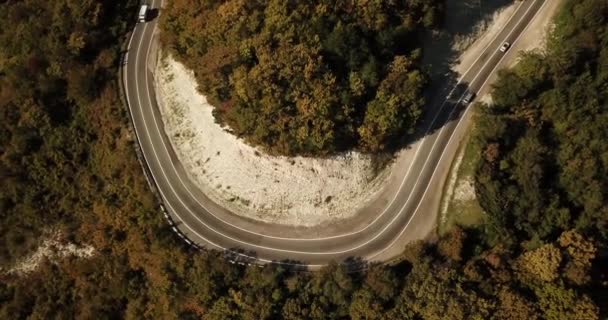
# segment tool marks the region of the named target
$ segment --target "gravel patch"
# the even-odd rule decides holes
[[[375,172],[374,164],[370,156],[355,152],[349,152],[325,159],[298,157],[270,156],[239,139],[217,124],[212,114],[213,108],[197,90],[197,85],[192,72],[167,54],[157,65],[155,85],[165,128],[179,159],[192,179],[207,196],[237,214],[260,221],[289,225],[312,226],[325,222],[350,217],[376,195],[390,171],[390,166],[379,174]]]
[[[47,259],[53,263],[62,258],[71,256],[81,258],[89,258],[93,256],[96,250],[90,245],[80,246],[62,240],[62,234],[57,231],[52,231],[48,237],[42,241],[42,243],[34,253],[23,259],[18,262],[6,272],[7,274],[24,275],[35,271],[43,260]]]

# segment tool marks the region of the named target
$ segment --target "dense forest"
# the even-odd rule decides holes
[[[131,160],[132,144],[123,108],[118,96],[116,67],[120,50],[121,37],[125,34],[130,16],[124,13],[134,10],[134,2],[115,4],[111,1],[77,1],[69,0],[47,1],[28,0],[3,2],[0,6],[0,120],[0,168],[2,183],[0,190],[0,240],[0,261],[10,261],[32,247],[44,226],[60,223],[67,229],[82,228],[98,219],[110,221],[123,215],[124,210],[143,213],[138,201],[154,202],[143,185],[139,185],[141,168]]]
[[[262,146],[271,153],[289,155],[299,154],[322,155],[355,147],[368,152],[375,152],[384,149],[412,130],[423,111],[424,101],[422,93],[427,81],[420,65],[421,51],[419,37],[421,30],[437,25],[442,9],[443,0],[385,1],[320,0],[313,1],[279,0],[183,0],[168,2],[161,18],[163,44],[173,55],[194,71],[200,90],[214,107],[214,114],[218,122],[228,125],[231,131],[252,144]]]
[[[494,105],[482,109],[477,123],[483,158],[477,173],[477,193],[490,217],[488,225],[490,235],[501,241],[517,242],[521,239],[530,239],[532,247],[547,239],[553,239],[566,229],[577,228],[606,245],[608,238],[608,2],[601,0],[572,1],[555,20],[555,30],[548,42],[547,53],[527,53],[514,69],[502,72],[493,92]]]
[[[608,314],[608,281],[606,173],[608,166],[608,6],[604,0],[566,0],[545,53],[526,54],[515,69],[502,72],[493,92],[495,105],[479,107],[474,142],[484,147],[483,161],[477,167],[477,195],[487,213],[487,222],[476,230],[455,228],[433,242],[416,242],[404,249],[403,261],[395,266],[371,265],[364,271],[350,272],[345,266],[331,265],[315,273],[299,272],[277,265],[250,267],[229,264],[219,252],[190,250],[165,224],[138,165],[116,81],[120,48],[136,12],[136,2],[55,0],[49,2],[29,0],[4,2],[0,7],[0,118],[0,160],[2,183],[0,190],[0,260],[3,267],[32,251],[45,228],[60,228],[69,242],[93,245],[97,253],[90,259],[65,258],[45,261],[36,271],[26,275],[0,274],[0,319],[144,319],[527,319],[605,319]]]

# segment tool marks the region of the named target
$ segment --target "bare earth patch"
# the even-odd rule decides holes
[[[19,261],[6,272],[7,274],[24,275],[33,272],[44,259],[54,262],[62,258],[73,256],[81,258],[89,258],[93,256],[96,250],[90,245],[80,246],[62,240],[62,234],[58,231],[51,231],[47,237],[43,240],[41,244],[35,252]]]
[[[467,176],[462,180],[459,183],[455,191],[454,192],[454,196],[453,201],[471,201],[476,199],[475,191],[474,182],[471,176]]]
[[[313,226],[327,221],[346,218],[352,215],[379,191],[390,169],[376,175],[371,157],[355,152],[350,152],[326,159],[270,156],[242,141],[216,123],[212,115],[213,108],[199,92],[193,74],[171,56],[166,56],[157,65],[155,86],[166,131],[181,162],[190,176],[207,196],[237,214],[250,218],[274,223],[307,226]]]
[[[456,168],[450,171],[449,177],[446,183],[446,186],[443,197],[449,201],[444,200],[441,207],[440,218],[441,216],[441,224],[444,224],[446,222],[448,209],[450,201],[453,197],[456,184],[458,180],[458,169],[463,161],[464,152],[460,151],[457,156],[453,163],[452,168]]]

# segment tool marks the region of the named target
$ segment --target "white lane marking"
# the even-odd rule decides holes
[[[525,2],[526,1],[521,1],[515,10],[511,15],[507,22],[504,26],[496,35],[486,46],[483,51],[474,61],[470,66],[464,73],[466,75],[481,58],[485,54],[487,50],[494,42],[500,35],[509,24],[518,12],[521,7]],[[519,20],[517,24],[516,22],[516,26],[518,25],[520,21]],[[526,11],[525,15],[528,11]]]
[[[423,166],[417,179],[413,189],[417,186],[419,181],[422,176],[422,173],[426,167],[436,145],[439,140],[440,136],[445,129],[447,125],[444,125],[440,130],[437,135],[436,139],[434,141],[430,151],[428,153]],[[509,38],[515,30],[516,28],[527,15],[536,2],[535,0],[526,11],[518,21],[512,30],[508,34],[505,39]],[[469,83],[473,84],[494,56],[502,53],[495,53],[489,57],[489,58],[482,66],[479,71],[475,76]],[[449,120],[465,95],[466,95],[466,91],[454,106],[447,118]],[[401,214],[406,206],[407,206],[413,192],[412,190],[402,207],[397,217]],[[437,165],[442,161],[438,161],[429,180],[429,185],[432,180],[439,166]],[[443,153],[449,144],[449,140],[442,152]],[[388,224],[390,225],[396,218]],[[467,109],[470,107],[467,105]]]
[[[254,256],[250,256],[246,254],[224,247],[208,239],[193,229],[186,223],[182,221],[184,226],[193,233],[199,237],[202,241],[223,251],[228,252],[233,255],[253,260],[259,261],[263,263],[268,263],[284,265],[295,266],[300,266],[311,267],[315,268],[325,266],[321,264],[313,264],[293,263],[281,261],[271,260]],[[167,205],[172,212],[177,212],[169,202]],[[193,246],[201,251],[203,248],[194,243]],[[229,263],[233,264],[236,262],[234,260],[228,259]]]
[[[207,228],[219,235],[238,243],[273,251],[282,251],[292,253],[299,253],[296,251],[289,251],[276,249],[252,244],[230,237],[212,228],[203,221],[195,214],[190,209],[181,199],[171,184],[169,182],[170,189],[185,209],[190,212],[191,215]],[[235,251],[214,244],[194,230],[193,228],[189,226],[187,222],[182,219],[182,224],[199,236],[202,239],[226,251],[233,252]],[[144,119],[144,128],[148,137],[154,155],[158,163],[161,163],[151,138],[146,121]],[[139,63],[139,54],[144,37],[148,25],[146,24],[142,33],[142,37],[140,39],[136,53],[135,66],[137,67]],[[137,75],[135,77],[135,81],[138,104],[141,113],[144,114],[144,113],[140,99],[139,83]],[[148,99],[150,99],[147,66],[144,71],[146,82],[146,88],[148,91]],[[158,189],[166,203],[172,208],[167,198],[161,188]],[[145,61],[147,62],[152,42],[150,40],[146,53]],[[164,177],[167,182],[169,181],[162,165],[160,167]],[[155,124],[158,130],[158,125],[154,113],[152,113]],[[181,237],[183,236],[174,226],[173,230]],[[179,217],[178,211],[174,210],[172,211]],[[256,259],[263,260],[258,258],[256,258]]]
[[[314,254],[316,253],[300,252],[287,250],[283,250],[255,245],[249,244],[252,246],[266,249],[274,251],[280,251],[296,253],[310,254]],[[220,233],[213,229],[208,227],[204,222],[200,221],[196,215],[193,215],[194,217],[210,229],[215,232],[229,239],[231,239],[238,242],[242,243],[244,242],[234,239],[233,239],[221,233]],[[402,230],[400,234],[396,239],[400,237],[411,221],[413,217],[417,213],[417,209],[419,208],[422,201],[420,201],[416,210],[406,225]],[[367,244],[368,243],[376,239],[379,235],[379,234],[372,239],[356,248],[355,248],[341,252],[336,252],[339,253],[345,253],[356,249]],[[474,82],[481,72],[484,69],[488,62],[486,62],[480,71],[472,81],[473,82]],[[139,96],[139,89],[137,77],[136,78],[136,87],[138,94],[137,96],[139,101],[140,94]],[[157,159],[157,161],[159,160],[155,150],[153,144],[151,144],[153,149],[153,151]],[[178,196],[178,198],[182,204],[186,209],[192,213],[188,207],[184,205],[184,204]],[[423,194],[423,198],[428,190],[430,183],[429,183]],[[146,62],[149,52],[149,50],[151,46],[151,41],[147,51],[146,58]],[[147,124],[144,120],[144,125],[146,129],[148,135],[149,137],[149,132],[147,129]],[[393,243],[380,252],[382,252],[393,245],[396,240],[394,240]],[[140,40],[140,44],[139,44],[137,53],[139,53],[141,45],[141,38]],[[185,221],[182,221],[190,230],[195,231],[190,228]],[[136,66],[137,64],[139,59],[139,54],[137,54],[136,61]],[[203,239],[208,242],[210,242],[199,234],[195,232],[198,235]],[[161,165],[161,170],[165,176],[166,179],[166,175]],[[336,254],[334,253],[317,253],[320,254]],[[380,234],[384,232],[388,227],[385,227],[381,233]],[[143,110],[141,110],[141,103],[139,103],[140,110],[143,112]],[[525,16],[530,9],[528,9],[524,15],[525,18]],[[521,35],[521,34],[517,37],[516,41],[518,40]],[[503,60],[505,56],[503,56],[499,62]],[[445,152],[445,148],[442,153],[442,157]],[[538,13],[538,11],[533,18],[531,19],[534,19]],[[147,71],[146,74],[146,81],[148,81],[147,75]],[[149,90],[149,86],[147,85],[146,87],[148,91]],[[171,187],[172,190],[175,194],[175,190]],[[455,132],[452,132],[452,136],[450,138],[451,141],[451,139],[454,133]],[[163,198],[167,199],[164,195],[163,193]],[[176,214],[177,216],[177,211],[173,210]],[[262,260],[264,259],[257,258],[256,259]],[[526,30],[528,26],[524,29],[524,31]],[[144,35],[145,33],[145,26],[144,28]],[[539,8],[539,13],[542,8],[542,6],[540,10]],[[434,176],[431,176],[431,181],[433,177]],[[448,141],[448,146],[450,142],[450,141]],[[157,125],[156,120],[155,123]],[[460,124],[460,120],[459,123],[457,124]],[[435,143],[437,140],[436,138]],[[222,249],[226,250],[225,248]],[[544,8],[544,3],[543,6]],[[467,110],[468,112],[468,107]],[[153,116],[154,118],[154,113]],[[442,158],[441,156],[440,159]],[[395,220],[394,218],[393,221]],[[231,251],[233,250],[228,250]],[[313,265],[308,265],[311,266]]]
[[[184,223],[187,228],[205,242],[221,250],[230,252],[235,255],[252,259],[256,259],[259,261],[266,263],[273,263],[273,261],[271,260],[249,256],[223,247],[209,240],[194,230],[188,225]],[[133,115],[131,104],[128,92],[129,92],[128,80],[128,67],[124,69],[123,80],[125,87],[128,108],[129,108],[132,115]],[[181,232],[173,226],[174,224],[172,220],[170,220],[170,224],[175,232],[179,234]],[[168,201],[166,203],[173,212],[177,212],[171,205]],[[149,163],[146,157],[144,155],[144,160],[149,168],[151,168]],[[135,67],[137,67],[138,56],[139,50],[139,46],[136,55],[136,63]],[[137,124],[133,121],[134,128],[137,136]],[[278,262],[274,262],[275,263],[290,265],[291,263]],[[323,265],[317,265],[311,264],[310,267],[320,267]],[[139,143],[143,154],[143,147],[141,147],[141,142],[139,141],[139,137],[137,137]],[[159,192],[161,192],[161,196],[166,199],[162,192],[159,187]],[[142,35],[145,34],[145,25],[143,30]],[[136,87],[138,90],[137,81],[137,75],[136,78]],[[195,244],[195,247],[200,249],[199,246]],[[303,265],[301,264],[291,264],[292,265]],[[139,100],[139,93],[138,96],[138,103],[140,103]],[[163,206],[160,207],[164,210]],[[140,46],[141,44],[141,38],[140,40]],[[141,104],[140,106],[139,106],[141,111]],[[176,214],[178,217],[180,216]]]
[[[240,240],[224,234],[213,228],[200,219],[181,199],[170,183],[168,185],[182,205],[193,217],[210,230],[219,235],[238,243],[248,246],[271,251],[308,255],[335,255],[347,253],[356,250],[365,246],[372,242],[382,235],[400,216],[406,205],[403,206],[398,214],[378,233],[368,240],[356,246],[345,250],[337,251],[304,251],[281,249],[259,245]],[[427,157],[425,164],[426,165],[437,143],[441,134],[446,127],[445,125],[439,132]],[[477,79],[491,60],[492,59],[488,59],[476,74],[471,83]],[[148,91],[148,99],[150,100],[148,77],[145,71],[146,87]],[[520,24],[532,7],[531,5],[522,17],[521,17],[516,26]],[[148,61],[148,57],[152,42],[150,41],[146,55],[145,61]],[[155,125],[159,131],[158,122],[153,112],[152,115]],[[160,166],[164,177],[167,182],[169,181],[163,167]],[[160,165],[160,161],[153,146],[155,157]],[[145,120],[144,123],[148,136],[150,136]],[[456,107],[465,95],[465,93],[460,98],[455,106]],[[139,86],[136,85],[138,93],[138,101],[139,99]],[[412,197],[413,191],[409,196],[407,202]],[[417,183],[423,175],[419,174]],[[425,194],[430,184],[430,182],[425,190]],[[511,35],[515,28],[509,34],[507,38]],[[454,108],[450,114],[451,116],[455,108]],[[436,173],[437,166],[433,172]],[[403,233],[404,228],[399,235]],[[418,204],[419,207],[422,200]],[[181,221],[187,225],[185,221]],[[168,151],[165,147],[167,153]],[[421,172],[425,169],[423,168]]]
[[[132,33],[131,34],[130,39],[128,43],[127,50],[128,51],[130,50],[133,38],[135,32],[135,28],[134,28]]]
[[[224,251],[230,252],[238,256],[254,259],[267,263],[272,263],[274,261],[250,256],[223,247],[211,241],[203,236],[193,229],[186,223],[182,219],[182,223],[192,232],[205,242]],[[125,84],[128,108],[131,109],[131,104],[128,92],[128,67],[124,73],[123,80]],[[146,24],[142,33],[136,54],[135,65],[136,69],[139,58],[139,53],[142,41],[147,25]],[[135,78],[136,88],[138,104],[140,111],[143,111],[139,99],[140,94],[139,93],[138,78],[136,74]],[[169,202],[165,201],[171,210],[179,217],[178,213]],[[160,188],[158,188],[162,198],[167,199]],[[172,228],[179,236],[180,231],[174,226]],[[151,167],[146,157],[143,158],[150,169]],[[149,138],[149,133],[147,130],[147,125],[144,120],[144,126]],[[137,125],[134,120],[134,128],[137,135]],[[307,265],[313,267],[319,267],[322,265]],[[286,264],[290,263],[275,262],[273,263]],[[153,144],[151,144],[153,148],[153,152],[156,155]],[[295,265],[302,265],[300,264],[292,264]],[[155,184],[159,185],[155,181]]]
[[[535,19],[538,14],[542,11],[546,4],[549,0],[544,0],[543,4],[541,6],[538,10],[536,14],[531,18],[530,22],[518,36],[513,42],[510,47],[514,47],[517,41],[529,28],[532,23]],[[513,51],[507,51],[509,52],[505,53],[501,59],[496,65],[490,73],[490,74],[486,79],[480,88],[479,91],[484,87],[491,78],[491,76],[498,68],[501,62],[506,56],[512,52]]]
[[[200,222],[208,228],[213,231],[227,238],[239,243],[248,244],[251,246],[270,250],[275,251],[295,253],[308,254],[323,254],[321,255],[332,254],[345,253],[350,251],[355,250],[371,242],[381,235],[395,220],[395,219],[386,227],[378,234],[370,240],[362,244],[357,247],[346,250],[339,252],[321,252],[317,253],[311,252],[302,252],[290,250],[286,250],[273,248],[251,244],[225,235],[208,226],[208,225],[199,219],[183,202],[177,193],[176,193],[171,184],[169,184],[173,192],[178,198],[184,207]],[[477,74],[473,80],[474,82],[476,79],[483,70],[489,61],[488,60]],[[151,46],[151,41],[146,52],[146,61],[148,61],[148,57]],[[152,145],[154,154],[157,159],[158,163],[160,163],[158,156],[152,143]],[[161,170],[167,181],[168,181],[166,174],[161,165]],[[150,136],[148,131],[147,124],[144,120],[144,123],[148,136]],[[158,124],[155,117],[154,113],[152,113],[156,125],[158,130]],[[139,100],[139,87],[140,86],[136,85]],[[138,48],[138,54],[142,43],[140,40],[140,44]],[[147,71],[146,74],[146,85],[148,83]],[[147,85],[146,87],[149,95],[149,85]],[[436,138],[433,148],[438,140]],[[139,56],[139,54],[136,61],[136,66]],[[139,105],[142,112],[141,107],[141,102]],[[136,84],[138,83],[136,76]],[[520,19],[520,23],[523,18]],[[147,96],[150,98],[150,95]],[[185,224],[187,223],[183,221]],[[145,34],[145,28],[144,31]]]
[[[370,260],[386,251],[387,249],[392,247],[401,237],[417,213],[422,203],[431,184],[435,171],[434,171],[420,200],[413,214],[410,218],[405,226],[397,237],[392,241],[390,245],[386,247],[382,250],[369,257]],[[527,31],[529,27],[535,19],[542,11],[548,1],[544,0],[544,2],[535,14],[530,20],[530,21],[518,36],[513,42],[512,46],[514,46],[522,35]],[[448,146],[461,124],[463,119],[464,119],[471,108],[468,105],[463,115],[459,120],[454,130],[451,134],[446,146]],[[505,53],[501,58],[493,69],[490,75],[498,68],[507,55]],[[438,162],[440,163],[445,154],[446,148],[442,151],[442,153]],[[481,91],[486,84],[488,80],[486,79],[478,91]],[[436,166],[435,170],[438,168]]]
[[[298,241],[319,241],[340,238],[355,235],[363,232],[367,230],[386,214],[400,194],[410,173],[414,163],[418,160],[418,154],[423,145],[428,139],[428,135],[445,105],[448,99],[457,88],[467,74],[475,65],[482,56],[486,53],[488,49],[499,36],[502,32],[502,29],[486,46],[483,51],[462,75],[454,86],[441,106],[426,131],[422,140],[418,145],[415,154],[401,183],[398,189],[395,193],[390,203],[384,208],[383,212],[362,229],[356,231],[343,234],[325,237],[311,238],[299,238],[272,236],[263,234],[240,227],[225,220],[215,214],[202,203],[198,199],[192,192],[188,185],[184,182],[178,171],[174,169],[176,175],[184,188],[189,194],[192,199],[208,213],[221,222],[238,230],[251,234],[277,240]],[[506,28],[517,13],[524,2],[521,2],[518,6],[505,25]],[[412,188],[410,195],[417,186],[419,179],[417,179],[415,184]],[[169,160],[175,169],[174,159],[169,156]],[[161,139],[163,146],[169,155],[165,142]],[[424,169],[427,165],[426,160],[422,168]],[[410,198],[406,201],[406,206]],[[149,99],[150,95],[148,91]]]

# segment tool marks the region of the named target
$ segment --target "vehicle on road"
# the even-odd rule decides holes
[[[504,42],[501,46],[499,50],[502,52],[506,52],[510,46],[510,43],[508,42]]]
[[[436,201],[432,195],[442,191],[431,188],[441,168],[449,168],[449,164],[455,157],[455,148],[449,148],[453,137],[458,137],[467,128],[459,125],[464,116],[448,117],[455,125],[442,125],[437,134],[430,134],[435,128],[435,121],[442,113],[443,103],[458,104],[455,111],[462,111],[476,99],[476,95],[494,75],[506,55],[498,49],[505,40],[497,40],[503,31],[508,32],[510,42],[519,37],[547,1],[525,1],[512,17],[517,19],[517,12],[522,14],[517,23],[512,26],[508,23],[457,82],[450,93],[437,99],[437,113],[420,142],[407,169],[400,170],[396,178],[402,182],[390,201],[376,217],[374,209],[368,222],[358,222],[355,227],[345,222],[311,228],[294,229],[264,224],[256,225],[251,221],[235,216],[225,219],[223,211],[229,214],[229,208],[223,209],[211,199],[191,192],[186,171],[181,169],[174,150],[166,137],[166,129],[156,119],[159,107],[154,97],[156,93],[148,67],[149,59],[154,59],[155,54],[148,54],[158,38],[154,36],[157,26],[153,21],[158,15],[159,1],[148,2],[144,19],[148,28],[135,27],[132,39],[133,49],[126,51],[129,63],[123,70],[124,93],[137,141],[136,145],[143,155],[142,164],[143,170],[150,173],[150,187],[159,190],[158,199],[172,211],[168,224],[171,231],[188,239],[201,248],[222,250],[225,257],[232,263],[279,263],[313,270],[335,261],[352,267],[351,257],[355,256],[371,262],[391,261],[410,238],[409,231],[419,226],[414,219],[434,219],[433,215],[421,217]]]
[[[463,100],[462,100],[465,105],[468,104],[475,98],[476,94],[473,92],[468,92],[465,96]]]
[[[146,21],[149,8],[149,6],[144,4],[145,5],[141,5],[138,16],[138,22],[143,23],[147,22]]]

